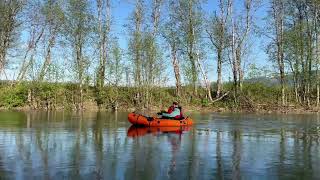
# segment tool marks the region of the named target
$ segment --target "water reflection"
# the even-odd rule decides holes
[[[0,179],[140,179],[256,179],[320,179],[320,175],[317,171],[320,164],[320,124],[318,116],[290,116],[286,117],[270,116],[253,116],[198,114],[192,114],[198,122],[193,128],[143,128],[131,127],[127,120],[127,113],[89,112],[70,113],[66,112],[0,112]]]
[[[164,134],[176,134],[180,135],[184,132],[190,131],[189,130],[193,127],[142,127],[131,125],[129,129],[128,128],[127,136],[129,137],[133,137],[133,138],[146,135],[149,134],[157,135]]]
[[[170,153],[166,155],[170,157],[169,159],[168,157],[168,164],[166,168],[166,173],[167,177],[165,177],[169,179],[173,178],[176,172],[176,167],[178,155],[180,152],[181,145],[183,134],[184,133],[186,133],[192,129],[192,127],[140,127],[134,126],[132,125],[128,130],[127,135],[128,137],[133,138],[142,138],[147,135],[157,136],[159,138],[161,135],[161,139],[165,138],[165,142],[161,141],[161,143],[166,144],[168,149],[166,150]]]

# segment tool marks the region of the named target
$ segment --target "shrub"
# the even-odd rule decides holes
[[[3,107],[7,108],[20,107],[25,106],[27,101],[28,95],[28,91],[26,85],[22,84],[21,85],[13,86],[14,87],[9,86],[3,87],[0,89],[0,106]]]

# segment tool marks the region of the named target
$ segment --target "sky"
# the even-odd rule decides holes
[[[128,41],[129,37],[125,25],[129,23],[129,18],[132,14],[134,10],[135,5],[133,0],[111,0],[111,4],[112,24],[111,31],[113,35],[119,40],[120,47],[125,51],[127,50]],[[269,64],[267,55],[264,50],[265,43],[269,41],[265,37],[261,37],[255,36],[252,40],[252,52],[250,56],[245,60],[247,65],[251,63],[255,64],[259,67]],[[204,60],[207,64],[207,68],[208,76],[210,81],[216,81],[217,78],[216,73],[216,59],[212,49],[208,48],[207,56]],[[255,22],[259,28],[263,28],[266,22],[262,19],[267,16],[266,11],[267,13],[268,4],[264,1],[259,8],[255,14],[256,18]],[[205,12],[205,16],[209,17],[218,7],[217,4],[219,0],[208,0],[202,4],[203,11]],[[170,57],[168,52],[164,51],[163,59],[165,59],[165,63],[169,63],[170,65],[166,70],[165,74],[170,77],[173,76],[173,70],[171,66]],[[231,76],[230,66],[226,64],[223,69],[224,69],[223,78],[224,81],[228,80]],[[12,70],[8,69],[6,73],[9,79],[14,79],[17,75],[17,70]],[[239,11],[243,4],[240,0],[235,0],[235,11]],[[174,79],[170,78],[169,79],[168,85],[174,85]],[[22,40],[26,38],[26,34],[25,30],[22,30]],[[167,13],[165,8],[162,8],[161,13],[162,15],[166,15]],[[16,68],[19,68],[21,62],[18,58]],[[91,5],[95,8],[95,0],[89,0],[93,3]],[[124,56],[124,61],[128,60],[128,56]],[[161,46],[165,49],[168,49],[165,44]],[[2,73],[1,75],[1,79],[6,79]],[[148,6],[146,9],[150,9]]]

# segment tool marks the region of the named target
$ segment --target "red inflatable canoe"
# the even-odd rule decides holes
[[[142,115],[137,114],[133,113],[129,113],[128,118],[128,120],[131,124],[136,125],[151,127],[175,127],[186,126],[190,126],[193,124],[193,120],[191,118],[187,117],[181,120],[167,119],[161,119],[153,117],[151,117],[149,118]]]

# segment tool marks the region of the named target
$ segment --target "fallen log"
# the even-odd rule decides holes
[[[212,101],[211,103],[213,103],[217,102],[221,100],[231,92],[229,91],[225,93],[225,94],[218,98]]]

